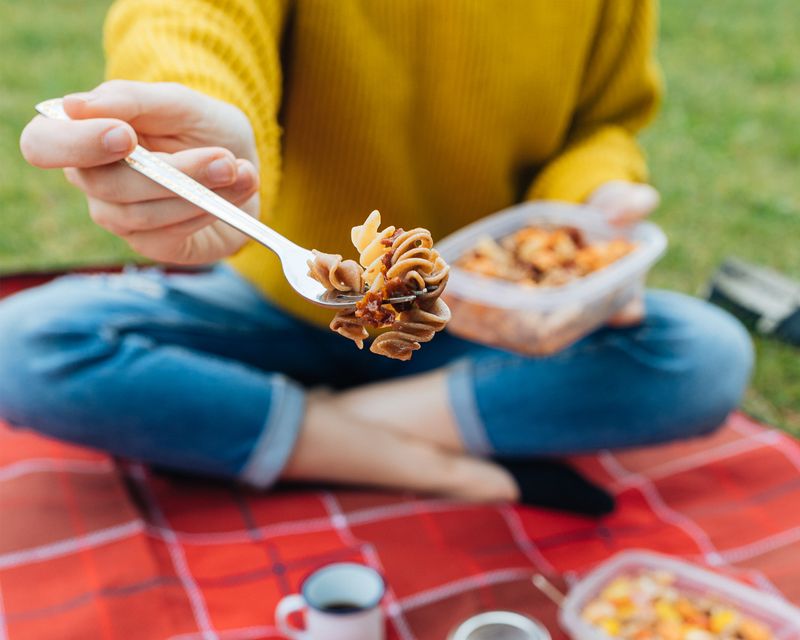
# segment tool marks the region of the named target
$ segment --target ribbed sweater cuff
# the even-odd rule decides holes
[[[615,126],[604,126],[570,144],[564,152],[552,160],[540,173],[534,181],[526,195],[527,200],[549,199],[573,202],[584,202],[600,185],[612,180],[625,180],[635,182],[643,182],[647,180],[647,169],[642,152],[632,134],[623,127]]]

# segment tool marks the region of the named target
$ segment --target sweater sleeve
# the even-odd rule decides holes
[[[280,130],[277,119],[281,96],[280,40],[289,0],[116,0],[106,18],[104,34],[108,78],[156,82],[163,81],[176,82],[239,107],[249,118],[254,130],[260,163],[262,210],[269,211],[274,200],[280,175]]]
[[[655,0],[606,0],[595,33],[595,41],[590,50],[570,128],[561,150],[541,170],[527,193],[527,199],[552,199],[582,202],[600,185],[611,180],[646,181],[648,176],[643,154],[634,136],[655,114],[660,102],[662,82],[653,51],[657,19]]]

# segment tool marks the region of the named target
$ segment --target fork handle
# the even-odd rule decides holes
[[[141,146],[137,145],[134,151],[124,160],[130,167],[181,197],[214,216],[270,249],[280,256],[284,247],[294,244],[286,238],[242,210]]]
[[[300,249],[294,243],[171,165],[167,163],[151,152],[138,145],[134,151],[124,160],[130,167],[181,197],[214,216],[268,248],[281,257],[290,249]],[[63,109],[63,101],[59,98],[45,101],[35,106],[40,114],[53,119],[66,120],[70,119]]]

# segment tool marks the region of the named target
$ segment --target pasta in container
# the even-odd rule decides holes
[[[603,324],[642,291],[647,273],[666,248],[666,237],[654,223],[642,222],[626,230],[610,227],[602,214],[588,207],[551,202],[534,202],[516,206],[480,220],[450,235],[437,245],[440,254],[451,266],[445,300],[453,313],[448,330],[467,339],[531,356],[549,355],[567,347]],[[546,241],[553,243],[542,280],[513,271],[517,265],[504,254],[512,250],[503,241],[521,234],[519,248],[538,243],[542,239],[528,237],[537,230],[548,231]],[[569,235],[580,234],[580,242],[574,236],[571,241],[583,248],[581,260],[570,259],[568,272],[558,261],[559,253]]]
[[[436,332],[442,331],[450,319],[449,307],[439,298],[449,278],[449,266],[434,247],[430,231],[420,228],[405,230],[390,226],[380,229],[381,219],[379,211],[373,211],[363,224],[352,228],[351,239],[359,254],[359,261],[345,260],[339,255],[314,251],[315,258],[308,263],[310,275],[331,291],[364,294],[354,309],[337,313],[329,326],[332,330],[353,341],[360,350],[369,336],[368,328],[387,329],[373,340],[369,351],[394,359],[408,360],[421,345],[432,340]],[[388,304],[383,301],[396,296],[406,296],[412,294],[417,296],[411,303]]]

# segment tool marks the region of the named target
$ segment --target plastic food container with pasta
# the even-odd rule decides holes
[[[599,565],[571,588],[560,609],[559,620],[563,630],[573,638],[583,640],[614,640],[614,636],[586,621],[583,615],[587,607],[615,578],[645,572],[666,572],[675,578],[675,589],[691,597],[712,598],[716,602],[736,610],[737,614],[748,617],[769,630],[774,640],[797,640],[800,636],[800,610],[782,599],[755,589],[732,579],[676,558],[643,550],[632,550],[621,552]]]
[[[532,356],[549,355],[567,347],[599,327],[642,291],[647,272],[665,251],[667,238],[658,226],[650,222],[641,222],[630,228],[611,227],[602,213],[585,206],[543,201],[521,204],[484,218],[446,237],[436,245],[444,259],[451,264],[450,279],[443,295],[453,314],[448,327],[454,334],[478,342]],[[635,245],[631,252],[605,268],[557,287],[536,287],[474,273],[459,267],[457,261],[475,247],[480,240],[488,236],[498,241],[527,226],[546,228],[569,226],[580,230],[588,244],[624,237]]]

